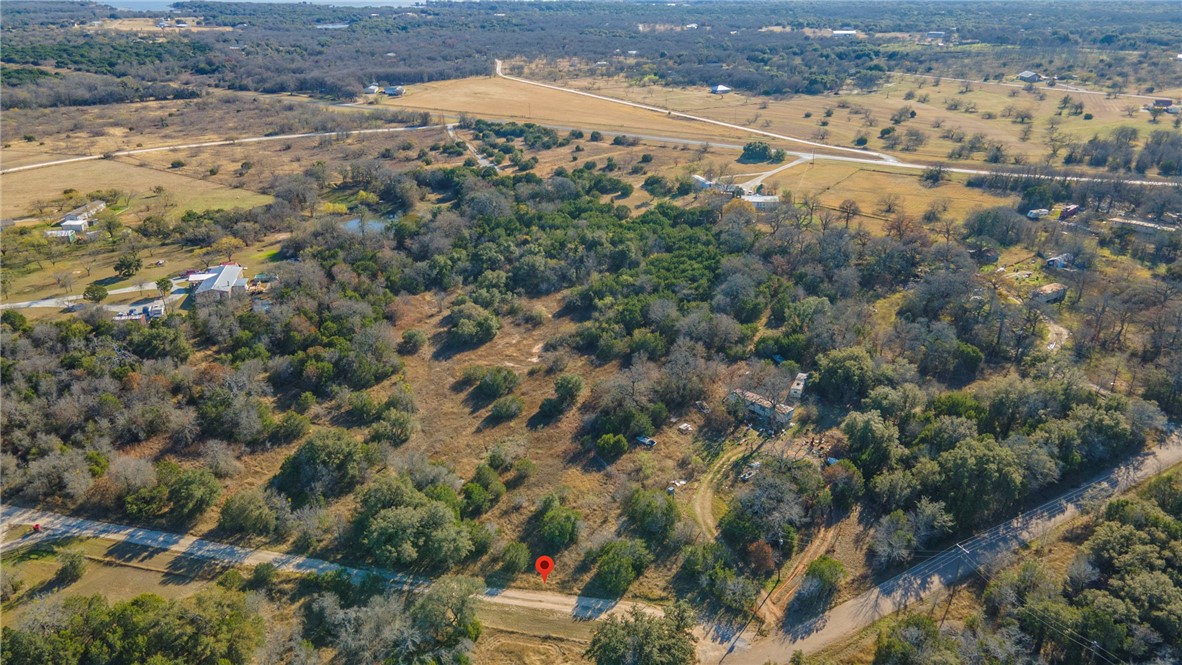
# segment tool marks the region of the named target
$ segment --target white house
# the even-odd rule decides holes
[[[789,391],[789,397],[793,400],[798,401],[802,398],[808,377],[808,373],[798,373]]]
[[[61,220],[63,224],[66,222],[80,221],[88,223],[100,212],[106,208],[106,202],[99,200],[97,201],[90,201],[83,205],[65,214]],[[88,227],[84,226],[81,230],[84,231]]]
[[[742,200],[749,202],[758,210],[763,211],[775,210],[782,202],[778,196],[770,195],[759,195],[751,194],[742,196]]]
[[[832,36],[837,37],[856,37],[858,33],[857,29],[844,28],[835,30],[832,31]]]
[[[402,96],[406,90],[401,86],[389,86],[384,89],[384,93],[389,96]]]
[[[247,280],[242,277],[243,271],[242,266],[235,264],[224,264],[210,270],[207,277],[201,280],[193,293],[196,304],[201,305],[225,299],[230,299],[246,294]],[[189,280],[193,282],[198,275],[191,275]]]
[[[376,94],[380,92],[381,88],[375,84],[371,84],[364,89],[365,94]]]
[[[725,85],[720,84],[716,84],[710,88],[711,94],[723,95],[732,92],[732,88]]]
[[[50,229],[45,232],[46,237],[59,240],[65,240],[72,243],[75,239],[76,234],[75,230],[54,229]]]
[[[60,225],[60,229],[65,232],[74,233],[83,233],[87,231],[89,227],[88,221],[82,220],[70,220],[68,221],[63,221]]]
[[[1022,81],[1028,83],[1035,83],[1042,80],[1042,76],[1039,74],[1029,70],[1025,70],[1017,75],[1017,78]]]

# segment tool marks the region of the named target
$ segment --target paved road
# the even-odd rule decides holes
[[[356,135],[414,131],[424,129],[438,128],[438,126],[418,126],[408,127],[368,129],[333,132],[322,132],[253,137],[145,148],[115,151],[103,154],[82,156],[26,165],[0,170],[0,174],[5,174],[72,163],[96,160],[111,157],[127,156],[167,151],[211,147],[230,145],[342,135]]]
[[[1078,515],[1082,506],[1098,497],[1110,496],[1182,462],[1182,440],[1176,433],[1167,444],[1138,456],[1126,464],[1098,476],[1091,481],[1009,521],[982,532],[888,580],[859,596],[837,606],[824,615],[762,641],[756,641],[755,635],[746,635],[728,656],[726,644],[705,643],[700,645],[699,656],[703,663],[786,663],[795,649],[813,653],[834,644],[880,619],[973,574],[975,565],[984,565],[1044,535]]]
[[[104,539],[169,550],[186,556],[244,566],[271,563],[281,570],[297,573],[323,573],[342,570],[358,580],[375,573],[390,581],[393,585],[405,588],[417,588],[429,583],[429,579],[386,571],[343,566],[319,559],[258,549],[250,549],[186,535],[71,517],[34,509],[4,506],[0,529],[6,530],[19,525],[41,524],[43,533],[35,535],[30,531],[25,537],[0,544],[0,552],[23,546],[39,539],[78,536]],[[569,616],[573,620],[592,620],[611,614],[620,614],[630,610],[634,605],[652,613],[662,613],[659,607],[643,604],[541,591],[489,588],[483,593],[483,599],[492,603],[552,611]]]

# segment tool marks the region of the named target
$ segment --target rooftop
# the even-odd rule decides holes
[[[197,287],[193,293],[197,294],[213,290],[220,291],[230,291],[234,285],[242,279],[243,268],[238,265],[221,265],[209,271],[210,277],[202,281]]]

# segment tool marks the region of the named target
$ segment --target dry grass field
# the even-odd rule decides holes
[[[902,159],[924,161],[947,161],[950,150],[958,144],[940,136],[945,130],[956,129],[968,136],[980,133],[988,140],[1003,143],[1009,156],[1020,156],[1029,163],[1040,163],[1050,152],[1045,144],[1047,121],[1053,117],[1061,122],[1060,130],[1082,141],[1121,126],[1137,127],[1143,136],[1156,129],[1170,128],[1168,121],[1152,124],[1148,113],[1138,110],[1129,118],[1123,109],[1131,105],[1139,107],[1146,101],[1129,98],[1106,99],[1103,95],[1074,93],[1040,85],[1032,93],[1007,85],[973,83],[966,92],[960,83],[948,80],[936,84],[932,79],[898,75],[881,90],[869,94],[845,93],[839,96],[799,96],[782,99],[760,98],[737,93],[713,96],[704,88],[679,88],[639,84],[620,78],[560,78],[553,83],[615,98],[661,107],[761,130],[849,147],[860,133],[868,136],[870,150],[885,150],[878,132],[892,125],[891,115],[906,104],[917,114],[896,127],[899,132],[915,127],[929,136],[927,143],[914,152],[894,151]],[[1082,115],[1056,115],[1061,98],[1066,94],[1084,103],[1083,113],[1094,115],[1089,121]],[[1021,124],[1003,115],[1008,107],[1032,112],[1033,120]],[[1027,141],[1020,140],[1024,125],[1033,125]],[[972,162],[981,163],[985,154],[979,151]],[[948,110],[949,103],[959,104],[961,110]],[[975,112],[964,110],[973,105]]]
[[[117,151],[252,137],[337,130],[340,124],[339,108],[327,107],[321,102],[298,96],[256,94],[230,91],[216,91],[198,99],[158,101],[96,106],[41,109],[13,109],[5,111],[5,167],[20,165],[8,162],[8,151],[33,151],[65,155],[92,155]],[[358,128],[391,127],[389,123],[355,117],[348,122]],[[24,141],[12,137],[27,137],[33,139]]]
[[[480,118],[538,122],[549,126],[674,137],[706,141],[741,143],[750,137],[748,133],[670,117],[663,117],[657,113],[499,78],[488,77],[444,81],[408,87],[403,97],[383,99],[378,106],[430,111],[454,119],[464,114]]]
[[[83,193],[113,188],[132,192],[131,209],[149,204],[153,187],[162,186],[172,196],[179,214],[187,209],[200,210],[238,207],[249,208],[272,201],[271,197],[247,189],[235,188],[164,168],[150,168],[129,164],[122,158],[73,163],[6,174],[0,177],[0,217],[15,218],[31,214],[35,202],[42,200],[47,201],[61,196],[64,190],[73,189]]]
[[[101,594],[111,603],[128,600],[143,593],[152,593],[168,599],[187,597],[199,591],[226,568],[189,559],[167,551],[157,550],[100,539],[60,542],[59,547],[81,550],[89,558],[85,571],[79,580],[63,587],[54,584],[53,579],[59,566],[51,550],[18,550],[4,556],[3,564],[9,574],[16,573],[24,582],[24,595],[6,603],[3,608],[4,623],[9,624],[20,619],[30,605],[31,597],[39,594],[81,596]]]
[[[234,29],[230,26],[211,26],[197,25],[198,17],[191,17],[171,16],[174,21],[186,21],[189,27],[181,28],[171,26],[164,28],[157,27],[157,18],[127,18],[103,20],[98,26],[87,26],[88,29],[93,29],[128,32],[142,32],[173,36],[178,33],[191,32],[229,32]]]
[[[818,162],[814,164],[803,164],[769,178],[765,183],[782,192],[788,191],[798,196],[808,193],[817,194],[825,207],[834,208],[847,198],[856,201],[863,213],[883,217],[891,216],[880,211],[880,200],[889,193],[899,197],[901,210],[913,217],[918,217],[935,201],[940,200],[947,205],[947,215],[954,219],[962,219],[976,209],[1012,204],[1017,199],[1007,196],[997,196],[979,189],[963,186],[964,176],[956,176],[936,187],[924,187],[917,172],[881,167],[829,162]],[[873,231],[875,224],[868,224]]]

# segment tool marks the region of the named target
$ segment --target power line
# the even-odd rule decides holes
[[[1111,665],[1117,665],[1125,662],[1102,646],[1095,639],[1090,639],[1061,624],[1052,617],[1048,617],[1038,610],[1027,605],[1023,608],[1034,618],[1044,625],[1055,630],[1080,647],[1091,650],[1093,656],[1098,655]],[[975,572],[987,582],[993,582],[994,578],[986,573],[974,556],[961,546],[957,545],[962,556],[966,558]]]

